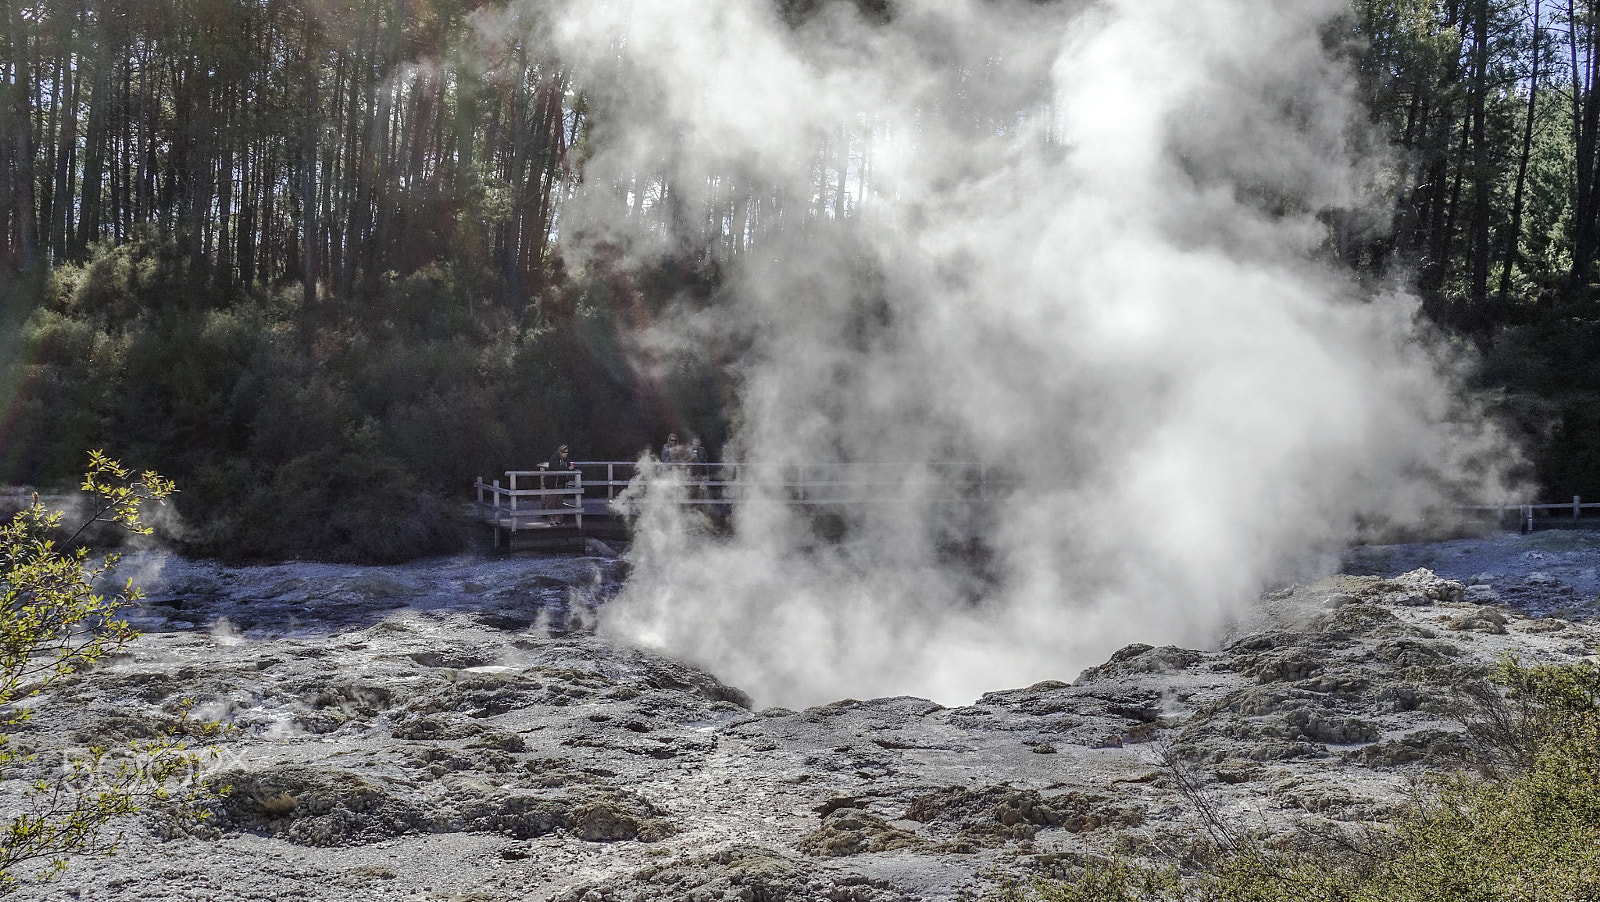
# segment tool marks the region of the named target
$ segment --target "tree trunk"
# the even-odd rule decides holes
[[[1459,40],[1451,53],[1443,85],[1447,91],[1435,109],[1434,132],[1438,155],[1427,169],[1426,184],[1422,209],[1426,211],[1425,227],[1418,231],[1417,249],[1424,252],[1424,260],[1419,277],[1419,286],[1425,290],[1436,291],[1442,288],[1450,270],[1449,252],[1453,239],[1454,193],[1459,187],[1459,177],[1452,182],[1450,175],[1451,154],[1450,147],[1454,135],[1455,115],[1448,91],[1458,80],[1461,46]],[[1462,24],[1459,4],[1452,0],[1447,11],[1446,26]]]
[[[1491,187],[1491,167],[1490,150],[1486,135],[1489,47],[1489,0],[1475,0],[1474,31],[1472,127],[1472,163],[1474,190],[1469,251],[1471,258],[1469,295],[1473,303],[1480,306],[1486,302],[1491,253],[1489,234]]]
[[[1600,55],[1594,52],[1595,29],[1592,24],[1587,30],[1585,66],[1575,84],[1578,95],[1575,124],[1575,168],[1574,191],[1572,289],[1585,291],[1590,277],[1599,239],[1596,196],[1597,130],[1600,126],[1600,91],[1596,90],[1596,66],[1600,64]],[[1573,58],[1580,56],[1576,44],[1579,28],[1573,26]]]
[[[10,111],[13,118],[13,147],[15,152],[17,257],[21,269],[31,269],[37,257],[36,176],[34,165],[35,143],[33,139],[34,118],[31,101],[33,91],[30,62],[32,52],[28,44],[28,34],[19,10],[12,6],[13,46],[17,48],[15,56],[16,74]]]
[[[317,189],[316,168],[318,164],[318,87],[311,15],[307,10],[304,37],[304,67],[303,71],[305,98],[300,138],[300,166],[299,181],[301,216],[301,260],[303,303],[306,313],[315,308],[318,273],[317,206]]]
[[[80,259],[85,255],[88,245],[97,238],[101,227],[105,149],[107,138],[106,122],[110,98],[113,63],[108,45],[110,39],[109,28],[102,23],[99,51],[96,55],[96,70],[93,74],[89,103],[89,116],[84,151],[83,179],[79,222],[72,248],[73,256]]]
[[[1514,272],[1520,258],[1520,240],[1526,175],[1530,160],[1541,64],[1540,45],[1540,26],[1541,0],[1534,0],[1532,11],[1532,60],[1530,68],[1528,101],[1513,197],[1511,217],[1498,293],[1503,299],[1509,295]]]

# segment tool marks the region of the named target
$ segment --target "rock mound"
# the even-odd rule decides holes
[[[865,852],[881,852],[925,847],[927,843],[912,833],[895,827],[862,809],[847,807],[832,811],[825,816],[821,827],[800,841],[797,846],[802,852],[821,857],[838,857],[854,855]]]
[[[769,849],[750,845],[735,845],[707,855],[686,857],[667,864],[648,867],[633,874],[630,879],[590,884],[569,890],[556,898],[556,902],[655,902],[666,899],[702,902],[911,902],[907,895],[895,889],[891,882],[855,875],[813,873],[805,863]]]
[[[363,843],[425,829],[430,820],[424,810],[399,798],[386,786],[353,773],[299,766],[287,766],[253,772],[228,772],[212,780],[212,789],[221,794],[213,812],[212,827],[248,831],[307,846],[330,846]]]
[[[1039,829],[1060,828],[1072,833],[1081,833],[1109,826],[1135,826],[1143,822],[1145,815],[1139,807],[1118,804],[1107,794],[1076,791],[1045,797],[1037,790],[1015,788],[1005,783],[974,788],[952,786],[919,796],[906,808],[905,817],[956,834],[946,845],[953,850],[969,850],[1014,841],[1034,839]]]

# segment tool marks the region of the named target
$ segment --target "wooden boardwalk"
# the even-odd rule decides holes
[[[872,463],[771,466],[727,462],[712,464],[668,464],[681,471],[688,489],[681,497],[665,502],[701,509],[715,515],[727,514],[735,504],[753,500],[814,508],[880,504],[973,504],[993,499],[1012,483],[991,467],[962,462],[925,464]],[[617,538],[625,536],[625,524],[612,503],[638,475],[637,461],[577,461],[569,471],[529,470],[506,472],[504,480],[474,480],[474,517],[493,528],[496,548],[520,536],[534,539],[534,544],[581,543],[584,537]]]
[[[1480,515],[1494,515],[1498,522],[1505,523],[1510,513],[1515,512],[1517,521],[1523,532],[1531,532],[1539,525],[1555,526],[1571,524],[1581,524],[1585,511],[1600,511],[1600,503],[1593,502],[1583,503],[1580,496],[1574,496],[1570,503],[1480,505],[1466,506],[1462,510]]]
[[[754,501],[818,509],[890,504],[974,505],[998,501],[1017,483],[998,468],[964,462],[921,464],[883,463],[820,464],[774,466],[727,462],[712,464],[667,464],[681,472],[688,490],[673,499],[652,498],[650,502],[696,507],[714,516],[725,516],[737,504]],[[639,464],[633,461],[577,461],[569,471],[529,470],[507,471],[504,480],[474,480],[473,516],[493,529],[496,548],[520,537],[535,547],[565,548],[583,545],[586,538],[621,539],[628,537],[625,519],[613,503],[638,474]],[[1460,507],[1462,513],[1491,518],[1504,525],[1514,520],[1525,532],[1543,526],[1580,524],[1586,512],[1600,511],[1600,502],[1584,503],[1578,496],[1569,503],[1479,505]]]
[[[585,536],[584,519],[589,516],[592,530],[597,524],[595,520],[609,510],[609,500],[585,498],[581,470],[562,472],[534,470],[530,471],[507,471],[505,485],[498,478],[490,482],[478,477],[472,485],[476,496],[473,505],[474,517],[492,527],[494,547],[509,546],[519,533],[529,533],[538,537],[536,544],[561,546],[581,543]]]

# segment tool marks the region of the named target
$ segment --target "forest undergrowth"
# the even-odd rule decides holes
[[[165,539],[192,553],[236,560],[316,559],[387,563],[457,550],[466,539],[459,511],[472,478],[542,463],[559,442],[570,442],[578,459],[635,459],[669,429],[699,427],[711,439],[721,438],[715,392],[705,374],[682,368],[660,382],[646,381],[629,362],[624,330],[613,315],[615,294],[639,291],[624,275],[569,280],[539,308],[521,312],[483,301],[472,274],[437,266],[384,283],[381,296],[357,303],[328,297],[307,308],[297,288],[221,294],[190,270],[167,242],[99,246],[87,262],[0,287],[0,369],[6,437],[0,444],[0,482],[52,490],[71,488],[85,447],[103,447],[120,459],[156,462],[185,486],[173,516],[157,524]]]

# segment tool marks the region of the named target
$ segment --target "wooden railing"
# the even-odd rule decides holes
[[[999,499],[1016,485],[1015,479],[996,467],[964,462],[912,463],[830,463],[779,465],[724,462],[659,464],[682,473],[690,491],[669,503],[708,507],[723,506],[756,499],[798,505],[912,503],[970,503]],[[478,518],[509,532],[569,523],[581,531],[587,499],[594,514],[598,506],[607,508],[638,475],[638,461],[575,461],[567,471],[534,470],[506,472],[506,484],[477,478],[474,483]],[[1474,505],[1460,507],[1463,512],[1494,514],[1501,521],[1515,511],[1524,530],[1532,530],[1538,518],[1570,517],[1576,523],[1586,512],[1600,509],[1600,502],[1585,503],[1576,495],[1569,503]],[[650,503],[663,503],[658,495]]]
[[[489,483],[479,476],[473,484],[476,494],[475,506],[479,517],[498,528],[509,529],[513,534],[520,529],[536,525],[557,524],[570,517],[575,528],[582,529],[584,487],[582,472],[576,469],[568,471],[506,471],[507,485],[503,487],[499,479]],[[538,488],[518,488],[519,479],[526,485],[531,480],[537,480]]]
[[[954,502],[985,499],[1012,484],[995,468],[967,462],[912,463],[831,463],[779,465],[726,462],[718,463],[670,463],[660,465],[681,472],[691,491],[677,503],[696,505],[740,502],[757,498],[804,505],[907,502],[928,500]],[[588,497],[614,500],[639,472],[637,461],[578,461],[572,465],[587,474],[583,483]],[[908,479],[906,473],[919,470],[922,478]],[[929,498],[927,491],[943,493]]]
[[[987,499],[1009,484],[994,468],[968,463],[904,464],[813,464],[781,466],[728,462],[709,464],[672,463],[663,465],[682,474],[688,489],[682,496],[664,500],[658,494],[645,503],[669,503],[716,509],[756,499],[794,505],[876,504],[917,502],[966,503]],[[570,524],[581,532],[587,501],[589,515],[612,514],[612,503],[638,475],[639,463],[634,461],[576,461],[565,471],[536,470],[506,471],[506,482],[474,480],[476,518],[495,527],[497,546],[503,529],[514,535],[518,531]]]
[[[1543,513],[1545,517],[1550,518],[1570,512],[1571,520],[1575,522],[1581,520],[1584,510],[1600,509],[1600,502],[1583,503],[1580,496],[1574,496],[1571,502],[1510,505],[1480,505],[1466,506],[1462,509],[1479,513],[1496,512],[1498,518],[1503,521],[1508,511],[1516,510],[1523,531],[1531,531],[1534,527],[1536,517]]]

